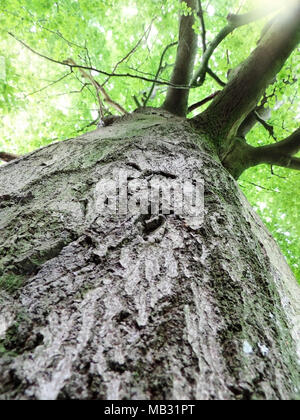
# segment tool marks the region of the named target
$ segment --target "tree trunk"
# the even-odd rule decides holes
[[[250,206],[234,180],[220,163],[209,140],[209,133],[198,134],[186,120],[162,111],[148,109],[122,118],[112,125],[64,142],[53,144],[2,167],[0,171],[0,232],[1,238],[0,271],[0,397],[6,399],[295,399],[299,388],[299,287],[273,239]],[[103,180],[116,179],[121,174],[128,174],[128,198],[134,200],[145,196],[151,183],[166,186],[182,185],[189,179],[192,186],[202,181],[204,186],[204,214],[192,215],[188,213],[158,214],[130,213],[121,214],[100,210],[99,202],[112,205],[113,196],[104,199]],[[134,183],[147,186],[138,191]]]

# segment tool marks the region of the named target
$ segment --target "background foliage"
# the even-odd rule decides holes
[[[56,0],[0,0],[0,117],[0,150],[19,154],[23,154],[50,143],[79,135],[90,130],[94,130],[98,115],[98,103],[95,89],[82,78],[78,69],[71,72],[68,67],[50,62],[34,54],[7,33],[10,32],[40,53],[60,61],[71,58],[78,64],[90,66],[111,73],[119,61],[116,73],[126,73],[151,78],[155,77],[163,50],[169,44],[177,40],[179,4],[178,0]],[[300,275],[299,172],[276,167],[260,166],[249,170],[239,180],[241,187],[276,239],[294,272],[300,281]],[[272,143],[289,135],[299,126],[300,108],[297,100],[299,96],[300,52],[298,48],[291,56],[279,75],[275,84],[268,88],[268,105],[273,109],[268,123],[274,127],[274,137],[259,123],[247,136],[249,143],[255,145]],[[266,20],[263,20],[235,30],[216,50],[210,62],[210,67],[226,83],[228,70],[235,68],[255,47]],[[106,82],[105,86],[111,97],[130,112],[136,108],[134,96],[141,102],[150,91],[152,83],[136,78],[114,77],[110,78],[93,72],[93,76],[101,83]],[[224,0],[214,1],[202,0],[208,43],[225,25],[228,12],[243,13],[268,0]],[[204,85],[192,91],[190,98],[191,105],[220,89],[219,85],[208,76]],[[160,78],[169,80],[177,47],[170,47],[166,53]],[[166,86],[156,86],[147,105],[159,106],[164,98]],[[201,59],[201,37],[199,37],[199,52],[197,60]],[[111,108],[107,107],[106,113],[117,113]],[[200,21],[194,29],[200,33]]]

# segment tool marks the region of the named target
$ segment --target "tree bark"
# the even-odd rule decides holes
[[[162,111],[148,109],[118,119],[112,126],[100,128],[78,138],[51,145],[0,168],[0,355],[0,399],[215,399],[226,400],[249,399],[294,399],[300,387],[298,359],[300,354],[299,312],[300,292],[296,281],[274,241],[239,189],[235,181],[220,163],[207,133],[198,134],[187,120]],[[202,181],[204,186],[204,213],[196,216],[173,214],[154,217],[138,213],[118,215],[101,212],[97,205],[103,180],[113,178],[126,171],[131,182],[161,183],[168,187],[173,182],[182,183],[187,180]],[[147,189],[136,192],[132,186],[130,198],[146,194]]]

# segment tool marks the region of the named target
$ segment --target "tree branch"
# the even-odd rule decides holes
[[[205,112],[193,120],[196,122],[204,122],[209,123],[217,120],[213,133],[220,143],[225,142],[222,147],[226,149],[226,141],[230,141],[235,135],[239,126],[246,117],[255,107],[260,97],[282,67],[289,56],[297,46],[300,40],[300,4],[297,2],[293,8],[289,8],[283,13],[277,16],[270,28],[257,47],[245,62],[240,65],[239,69],[220,94],[215,99]]]
[[[294,131],[295,132],[285,139],[274,144],[257,147],[252,146],[246,142],[245,137],[236,136],[221,156],[223,166],[237,179],[248,168],[262,164],[274,165],[296,170],[300,170],[300,158],[295,156],[300,150],[300,128]]]
[[[236,138],[231,147],[222,160],[223,164],[236,179],[248,168],[262,164],[267,164],[279,166],[291,169],[300,170],[300,158],[293,156],[300,151],[300,128],[298,128],[292,135],[281,141],[275,144],[258,147],[254,147],[246,143],[245,139]]]
[[[222,91],[217,91],[215,92],[204,99],[192,105],[188,108],[188,113],[192,112],[193,110],[197,109],[213,99]]]
[[[19,156],[9,153],[4,152],[0,152],[0,160],[7,162],[9,162],[19,158]]]
[[[254,111],[254,114],[257,120],[265,129],[274,140],[277,141],[277,137],[276,139],[274,132],[274,127],[266,122],[262,117],[261,119],[261,117],[257,111]]]
[[[133,95],[133,99],[138,109],[139,108],[141,107],[141,104],[136,96],[137,95]]]
[[[156,80],[152,78],[145,77],[132,74],[128,73],[111,73],[95,68],[91,66],[73,65],[67,64],[67,61],[60,61],[47,56],[36,51],[21,40],[16,37],[15,35],[10,32],[6,32],[11,36],[20,43],[26,48],[36,55],[49,61],[53,63],[58,64],[64,66],[69,66],[72,70],[72,68],[76,68],[96,72],[103,75],[111,77],[130,78],[137,79],[149,82],[172,87],[179,89],[185,90],[191,87],[188,85],[178,85],[167,81],[161,80]]]
[[[228,14],[227,19],[228,23],[217,35],[214,40],[210,43],[203,56],[201,64],[196,71],[192,81],[192,86],[200,86],[204,83],[206,75],[208,64],[211,57],[213,53],[220,43],[231,33],[237,28],[251,23],[262,18],[266,16],[280,7],[275,1],[275,4],[271,4],[267,7],[261,7],[251,12],[242,15]]]
[[[273,157],[271,156],[283,155],[292,156],[299,152],[300,150],[300,128],[298,128],[294,133],[285,139],[277,143],[270,145],[262,146],[258,148],[258,152],[262,153],[263,155]]]
[[[274,193],[278,193],[280,192],[272,189],[269,189],[261,185],[248,181],[244,180],[243,182],[247,183],[248,184],[252,185],[263,190],[268,191]]]
[[[208,66],[207,70],[207,74],[209,74],[220,86],[225,87],[226,85],[226,83],[221,80]]]
[[[248,114],[239,127],[237,135],[239,136],[237,137],[245,137],[258,122],[257,118],[257,114],[262,118],[267,120],[270,116],[271,110],[267,107],[266,109],[265,105],[267,104],[269,98],[274,96],[275,94],[275,89],[274,89],[272,94],[268,96],[265,93],[261,101],[260,105],[257,106]]]
[[[116,63],[112,71],[112,74],[115,74],[115,72],[119,65],[123,63],[125,61],[133,54],[134,54],[142,42],[145,37],[147,40],[151,30],[151,28],[156,17],[154,18],[153,18],[150,24],[145,31],[142,36],[133,48],[121,59]],[[102,83],[102,87],[109,81],[112,76],[108,76],[106,80]]]
[[[63,76],[47,85],[38,90],[37,90],[26,95],[25,98],[26,98],[33,95],[37,93],[39,93],[54,85],[58,83],[67,77],[72,74],[71,70],[69,73],[63,75]]]
[[[257,165],[265,163],[268,164],[283,167],[289,169],[300,170],[300,158],[283,155],[279,153],[265,153],[267,152],[262,153],[262,151],[257,150],[254,152],[258,162],[255,164]],[[261,148],[257,148],[255,149],[259,149]],[[254,166],[256,165],[251,165]]]
[[[199,17],[201,25],[201,29],[202,29],[201,33],[202,41],[202,46],[203,52],[204,54],[207,48],[206,41],[206,28],[205,24],[203,11],[202,2],[201,0],[198,0],[198,11],[197,16]]]
[[[177,85],[186,86],[190,85],[197,49],[197,35],[193,28],[195,22],[194,13],[190,15],[180,17],[178,46],[176,60],[171,79],[171,83]],[[185,116],[187,111],[189,91],[189,88],[180,90],[172,87],[169,87],[167,92],[166,99],[162,107],[168,111],[180,116]],[[197,0],[181,0],[181,2],[185,1],[192,10],[192,12],[197,10]]]
[[[109,96],[104,88],[89,74],[84,70],[80,67],[79,69],[81,73],[86,79],[90,80],[94,87],[95,87],[97,94],[101,93],[103,96],[106,102],[109,104],[119,112],[122,114],[127,114],[127,112],[123,107],[113,100]],[[78,67],[76,63],[75,63],[73,59],[69,58],[66,62],[68,64],[73,67]],[[101,101],[98,97],[101,113],[102,113],[101,105]]]
[[[273,127],[266,123],[266,122],[270,117],[272,111],[268,106],[266,107],[267,103],[270,98],[275,96],[276,92],[276,86],[275,86],[272,93],[267,96],[265,91],[262,99],[260,101],[260,105],[256,106],[255,109],[250,112],[240,126],[238,130],[238,137],[245,137],[252,128],[259,122],[264,126],[272,137],[273,137],[276,142],[277,140],[274,135],[274,132],[272,131]],[[283,83],[287,85],[292,85],[298,81],[296,78],[293,78],[292,81],[288,80],[283,80]],[[277,100],[276,105],[279,104]],[[297,94],[295,92],[295,97]]]
[[[163,67],[163,61],[168,49],[178,44],[178,42],[173,42],[165,47],[161,56],[160,61],[157,72],[156,71],[155,80],[157,80],[158,79],[161,71]],[[144,107],[146,106],[151,97],[156,84],[156,82],[153,82],[152,86],[144,102]]]
[[[195,86],[202,86],[205,80],[209,60],[215,50],[222,41],[236,28],[229,24],[223,28],[215,38],[209,45],[204,54],[202,58],[202,61],[200,66],[196,71],[192,81],[192,85]]]

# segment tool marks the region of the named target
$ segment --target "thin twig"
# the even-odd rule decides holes
[[[55,31],[46,27],[42,25],[37,21],[35,20],[33,15],[26,7],[22,6],[21,8],[27,12],[31,17],[33,19],[28,19],[35,25],[37,25],[42,29],[59,37],[70,46],[73,46],[80,49],[85,49],[86,51],[86,46],[84,47],[77,44],[72,41],[69,40],[63,36],[60,32],[61,31]],[[22,20],[24,19],[19,16],[19,19]]]
[[[53,63],[65,66],[69,66],[71,68],[75,68],[92,71],[102,74],[106,76],[125,78],[130,78],[142,80],[148,82],[154,83],[161,85],[169,86],[178,89],[184,89],[182,90],[190,89],[190,86],[186,85],[179,85],[175,83],[170,82],[161,80],[156,80],[151,78],[135,75],[128,73],[111,73],[95,68],[91,66],[73,65],[68,64],[66,61],[60,61],[49,57],[36,51],[14,35],[10,32],[6,32],[25,47],[35,54]]]
[[[254,111],[255,115],[255,116],[257,120],[266,130],[269,134],[276,142],[278,141],[275,135],[274,134],[274,127],[266,122],[263,118],[262,119],[256,111]]]
[[[226,83],[221,80],[209,67],[207,68],[207,72],[220,86],[225,87],[226,85]]]
[[[112,71],[112,74],[114,74],[119,65],[120,65],[130,57],[138,48],[142,42],[145,37],[147,41],[147,39],[150,33],[153,23],[156,18],[157,17],[153,18],[150,24],[147,28],[142,36],[136,44],[121,60],[116,63]],[[108,76],[106,80],[102,83],[102,88],[107,83],[112,76]]]
[[[86,79],[90,80],[94,87],[95,87],[99,104],[101,117],[102,118],[104,117],[103,112],[102,103],[101,99],[99,95],[99,91],[102,94],[106,102],[108,103],[118,111],[122,114],[127,114],[127,111],[120,105],[111,98],[103,87],[89,74],[84,70],[80,67],[79,69],[81,73]],[[74,60],[70,58],[66,61],[70,66],[74,67],[78,67]]]
[[[204,99],[192,105],[188,108],[188,113],[189,113],[202,106],[216,97],[221,91],[217,91],[212,94]]]
[[[275,193],[279,193],[280,192],[272,189],[269,189],[258,184],[248,181],[244,180],[243,182],[245,182],[256,187],[269,192]]]
[[[70,72],[64,75],[60,78],[58,80],[54,81],[40,89],[26,95],[25,98],[28,98],[26,97],[31,96],[37,93],[39,93],[54,85],[58,83],[73,73],[72,72],[71,70]]]
[[[141,105],[139,101],[136,96],[137,95],[133,95],[133,98],[135,103],[138,108],[141,108]]]
[[[287,177],[284,177],[279,175],[274,172],[273,165],[270,166],[271,170],[271,173],[272,175],[277,177],[281,179],[287,179]]]

